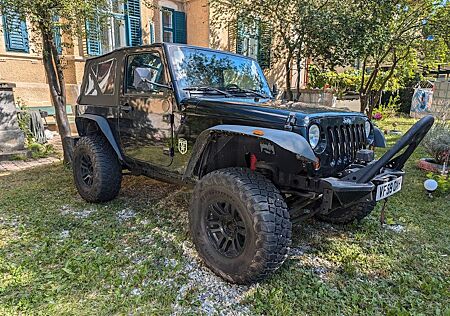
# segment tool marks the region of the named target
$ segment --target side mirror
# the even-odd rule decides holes
[[[272,89],[272,93],[274,95],[272,96],[276,98],[278,94],[279,93],[278,88],[276,83],[274,83]]]

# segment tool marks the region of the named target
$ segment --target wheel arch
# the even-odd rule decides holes
[[[124,159],[118,143],[110,126],[106,118],[98,115],[88,114],[83,114],[76,117],[75,121],[77,128],[79,136],[84,136],[92,134],[101,133],[107,140],[117,155],[118,159],[123,163]]]
[[[294,132],[265,128],[260,128],[248,126],[234,125],[217,125],[202,132],[197,139],[193,149],[193,155],[190,159],[184,175],[185,180],[194,176],[200,178],[205,174],[218,169],[230,167],[248,167],[248,162],[243,157],[248,153],[257,153],[262,156],[275,165],[277,165],[281,162],[292,163],[298,164],[299,161],[306,163],[316,162],[316,157],[307,140],[302,136]],[[213,157],[214,166],[209,166]]]

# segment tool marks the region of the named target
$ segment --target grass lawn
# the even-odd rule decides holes
[[[411,314],[450,315],[450,197],[440,194],[429,200],[422,187],[426,174],[415,168],[415,161],[425,155],[420,147],[406,167],[407,175],[403,190],[389,200],[387,212],[388,227],[379,224],[380,206],[362,223],[343,226],[326,224],[312,220],[295,227],[291,256],[277,273],[266,281],[249,287],[226,284],[204,268],[196,256],[187,231],[187,212],[190,194],[183,188],[141,177],[125,177],[119,198],[109,203],[96,205],[86,203],[78,196],[72,181],[71,172],[59,164],[7,175],[0,175],[0,315],[16,314],[89,315],[134,314],[264,314],[268,315],[307,314],[333,315],[372,314]],[[398,129],[406,130],[412,121],[408,119],[397,119]],[[382,124],[389,128],[391,120]],[[389,137],[390,145],[395,140]]]

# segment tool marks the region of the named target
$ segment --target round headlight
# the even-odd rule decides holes
[[[314,124],[309,127],[309,134],[308,132],[309,142],[310,144],[313,149],[316,148],[319,142],[320,138],[320,127]]]
[[[371,125],[369,121],[366,121],[365,124],[365,131],[366,137],[368,137],[371,131]]]

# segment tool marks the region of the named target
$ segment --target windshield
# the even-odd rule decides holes
[[[175,80],[179,91],[187,93],[193,91],[206,93],[209,92],[225,91],[228,93],[215,93],[215,95],[223,97],[228,95],[243,97],[256,97],[252,92],[265,97],[271,97],[271,93],[266,80],[260,67],[257,62],[252,59],[231,54],[189,47],[169,46],[169,51],[170,61],[174,70]]]

